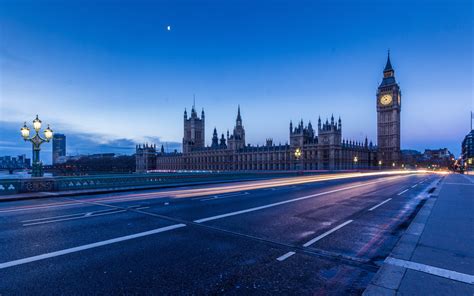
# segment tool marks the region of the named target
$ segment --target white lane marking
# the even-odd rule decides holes
[[[386,257],[385,262],[389,264],[414,270],[442,277],[461,282],[470,284],[474,284],[474,275],[466,274],[446,269],[436,267],[424,264],[399,259],[391,257]]]
[[[125,236],[107,240],[80,246],[62,250],[30,257],[25,258],[2,263],[0,263],[0,269],[3,269],[32,262],[54,257],[60,256],[81,251],[98,247],[115,243],[129,240],[159,233],[172,230],[187,226],[184,224],[175,224],[172,225],[147,231]]]
[[[81,216],[85,215],[92,214],[92,212],[84,212],[80,213],[66,215],[63,215],[51,217],[38,218],[34,219],[25,220],[21,221],[21,223],[25,223],[32,222],[48,220],[53,219],[57,219],[71,217]]]
[[[136,208],[136,210],[142,210],[150,208],[151,207],[138,207],[140,208]]]
[[[397,194],[397,195],[401,195],[408,191],[408,189],[407,189],[403,191]]]
[[[104,210],[95,211],[87,212],[83,212],[72,214],[56,216],[39,218],[34,219],[30,219],[21,221],[23,223],[34,222],[48,220],[52,220],[56,219],[72,217],[79,216],[90,216],[94,214],[97,214],[105,212],[110,212],[111,210],[112,209],[108,209]]]
[[[196,223],[201,223],[214,220],[225,218],[231,216],[238,215],[251,212],[260,210],[285,204],[303,200],[315,197],[329,194],[351,189],[369,185],[382,182],[393,179],[403,177],[402,176],[398,177],[395,177],[388,179],[371,182],[355,185],[345,187],[328,191],[301,197],[283,201],[269,204],[257,207],[232,212],[214,216],[199,219],[192,221]]]
[[[295,252],[291,251],[277,258],[278,261],[283,261],[288,258],[295,254]]]
[[[393,198],[389,198],[384,201],[374,206],[367,211],[372,211],[382,205],[386,203],[392,199]]]
[[[472,177],[468,177],[468,176],[463,174],[462,176],[469,181],[469,182],[474,183],[474,178]]]
[[[30,226],[43,224],[47,224],[52,223],[65,221],[82,219],[87,218],[91,218],[99,216],[101,216],[125,212],[128,210],[119,210],[117,211],[109,212],[92,215],[85,215],[77,217],[65,218],[61,219],[49,220],[37,222],[23,224],[23,226]]]
[[[325,237],[330,234],[347,225],[354,221],[353,220],[349,220],[335,227],[330,230],[307,242],[303,245],[303,247],[307,247],[311,245]]]
[[[241,192],[243,193],[238,193],[222,195],[215,195],[211,197],[207,197],[203,198],[202,197],[198,198],[198,200],[203,201],[214,200],[218,199],[222,199],[226,198],[231,197],[241,196],[251,194],[247,192]]]
[[[0,210],[0,213],[4,213],[20,211],[33,210],[42,209],[46,209],[59,207],[72,206],[77,206],[84,205],[81,203],[67,203],[63,204],[51,205],[46,206],[30,207],[19,208],[6,210]]]
[[[444,184],[451,185],[455,185],[470,186],[474,186],[474,184],[461,183],[445,182],[444,183]]]
[[[411,188],[415,188],[418,184],[414,184],[416,185],[411,186]]]

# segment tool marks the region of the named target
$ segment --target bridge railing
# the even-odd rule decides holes
[[[295,176],[298,172],[217,172],[215,173],[159,173],[137,174],[105,175],[101,175],[70,177],[29,178],[17,179],[0,179],[0,195],[5,195],[34,192],[45,192],[100,189],[118,189],[148,188],[163,187],[175,185],[207,183],[224,181],[247,180],[264,179],[269,178]]]

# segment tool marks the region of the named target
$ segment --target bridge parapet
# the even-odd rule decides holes
[[[176,185],[194,184],[242,180],[250,180],[294,176],[298,174],[297,172],[238,172],[234,173],[230,172],[216,172],[214,173],[159,173],[137,174],[101,175],[70,177],[27,178],[21,179],[0,179],[0,195],[8,195],[21,193],[44,192],[67,191],[103,189],[110,190],[118,190],[165,187]]]

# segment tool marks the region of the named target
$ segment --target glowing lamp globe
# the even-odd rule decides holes
[[[49,124],[47,128],[47,129],[44,130],[44,134],[46,139],[49,140],[53,137],[53,130],[50,129]]]
[[[28,138],[30,133],[30,129],[26,126],[26,121],[24,125],[21,129],[21,134],[24,139],[27,139]]]
[[[33,121],[33,126],[35,130],[36,131],[38,132],[41,128],[41,121],[38,117],[38,115],[36,115],[36,119],[34,120]]]

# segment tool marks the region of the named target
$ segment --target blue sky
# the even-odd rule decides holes
[[[197,107],[206,111],[206,136],[209,144],[214,126],[220,133],[233,128],[237,107],[240,103],[248,143],[263,144],[266,138],[272,137],[276,143],[288,141],[288,121],[311,120],[314,124],[318,117],[342,116],[343,137],[358,140],[376,138],[375,91],[380,82],[388,47],[402,92],[402,149],[417,149],[447,147],[458,155],[462,138],[469,130],[469,112],[473,107],[473,10],[471,1],[200,1],[0,1],[0,155],[23,153],[31,149],[17,136],[23,120],[31,121],[36,113],[56,131],[68,135],[68,149],[70,154],[106,152],[133,153],[133,143],[166,141],[173,150],[182,139],[182,114],[185,107],[190,108],[195,93]],[[43,153],[44,159],[49,160],[50,153]]]

